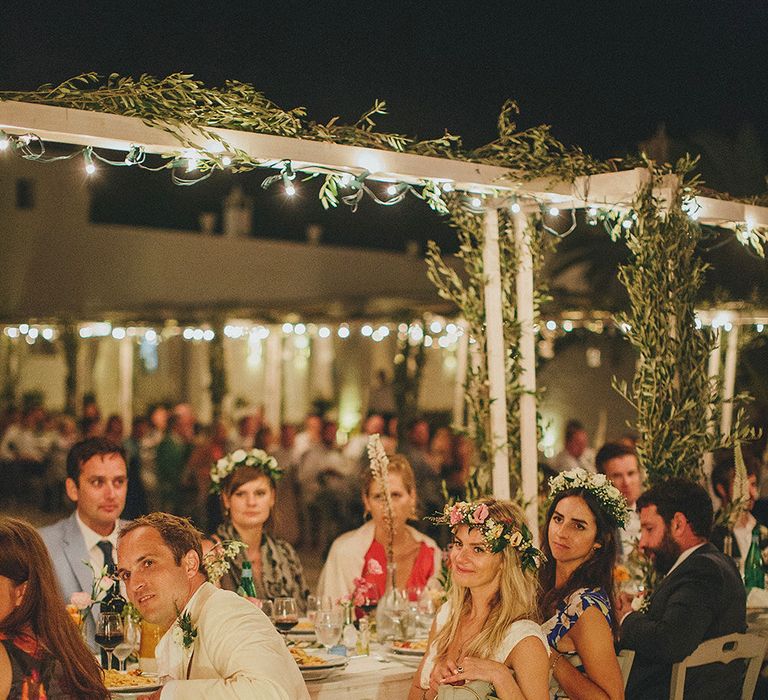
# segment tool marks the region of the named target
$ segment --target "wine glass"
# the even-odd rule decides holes
[[[129,618],[125,618],[123,625],[124,638],[122,642],[115,647],[113,652],[120,662],[120,670],[125,671],[127,658],[138,649],[141,637],[141,628],[139,623]]]
[[[111,612],[100,612],[97,622],[96,629],[95,642],[107,653],[107,670],[112,667],[113,650],[124,640],[124,630],[122,618],[119,613]]]
[[[317,612],[315,620],[315,631],[317,640],[326,648],[326,652],[330,654],[330,649],[339,642],[342,630],[342,623],[341,610],[321,610]]]
[[[285,634],[291,629],[298,624],[299,621],[296,602],[294,598],[290,597],[281,597],[274,600],[274,625],[281,633]]]
[[[314,623],[315,617],[317,612],[320,608],[320,599],[315,595],[310,594],[307,598],[306,607],[306,613],[307,617],[310,622]]]

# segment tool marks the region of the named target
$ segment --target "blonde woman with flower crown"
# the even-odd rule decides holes
[[[408,700],[432,700],[436,698],[486,698],[491,693],[501,700],[547,700],[548,646],[536,619],[536,573],[541,554],[533,545],[520,508],[508,501],[485,498],[472,503],[461,502],[446,506],[442,517],[432,520],[452,527],[453,539],[450,554],[451,585],[446,603],[438,611],[429,636],[427,651],[414,678]]]
[[[627,501],[603,474],[591,474],[581,468],[561,473],[550,480],[550,501],[545,522],[543,550],[547,559],[540,573],[539,611],[551,650],[550,661],[550,697],[554,699],[587,700],[619,700],[624,698],[623,682],[614,647],[617,629],[615,616],[613,574],[617,548],[617,529],[623,525],[627,515]]]

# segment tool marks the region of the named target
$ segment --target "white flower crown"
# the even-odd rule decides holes
[[[628,505],[626,499],[617,488],[613,486],[604,473],[594,474],[581,468],[563,472],[549,479],[550,494],[548,505],[552,503],[553,499],[561,492],[574,489],[583,489],[593,495],[603,508],[616,527],[625,527],[628,516]]]
[[[253,467],[260,470],[274,481],[280,480],[284,472],[278,465],[276,459],[261,449],[252,449],[247,451],[243,449],[238,449],[217,461],[211,468],[210,473],[212,493],[221,493],[221,482],[235,470],[242,467]]]

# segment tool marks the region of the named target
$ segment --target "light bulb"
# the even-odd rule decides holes
[[[519,203],[515,202],[511,205],[510,210],[514,213],[519,213],[521,210]]]
[[[223,156],[222,158],[222,162],[223,166],[227,167],[231,165],[232,161],[230,157],[228,156]]]
[[[343,325],[338,328],[337,334],[338,333],[339,338],[348,338],[350,334],[350,330],[348,326],[344,325]]]
[[[475,197],[471,199],[471,205],[476,208],[480,208],[482,204],[482,200],[477,197]]]
[[[5,150],[7,149],[10,144],[10,140],[6,137],[4,137],[0,139],[0,151]]]
[[[632,221],[629,219],[625,219],[622,223],[623,228],[628,229],[630,229],[632,225]]]
[[[397,194],[397,187],[394,185],[389,185],[386,190],[388,195],[393,196]]]
[[[555,331],[557,328],[557,324],[554,320],[550,320],[546,322],[546,328],[551,331]]]
[[[288,182],[285,186],[285,191],[286,195],[290,196],[294,196],[296,192],[295,188],[292,183]]]
[[[320,327],[318,331],[318,336],[322,338],[328,338],[330,335],[330,329],[326,327]]]
[[[550,207],[548,211],[549,215],[553,216],[554,217],[559,216],[560,212],[560,210],[556,207]]]
[[[445,182],[442,186],[443,191],[447,193],[453,191],[453,187],[452,183],[448,182]]]
[[[370,337],[373,333],[373,327],[367,324],[361,328],[361,334],[366,337]]]

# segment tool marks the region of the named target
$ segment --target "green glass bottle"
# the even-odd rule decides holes
[[[237,592],[241,596],[255,598],[257,597],[254,584],[252,567],[250,561],[243,561],[241,580]]]
[[[745,562],[744,575],[745,586],[747,590],[754,588],[765,589],[765,573],[762,560],[762,554],[760,548],[760,527],[758,523],[752,531],[752,538]]]

